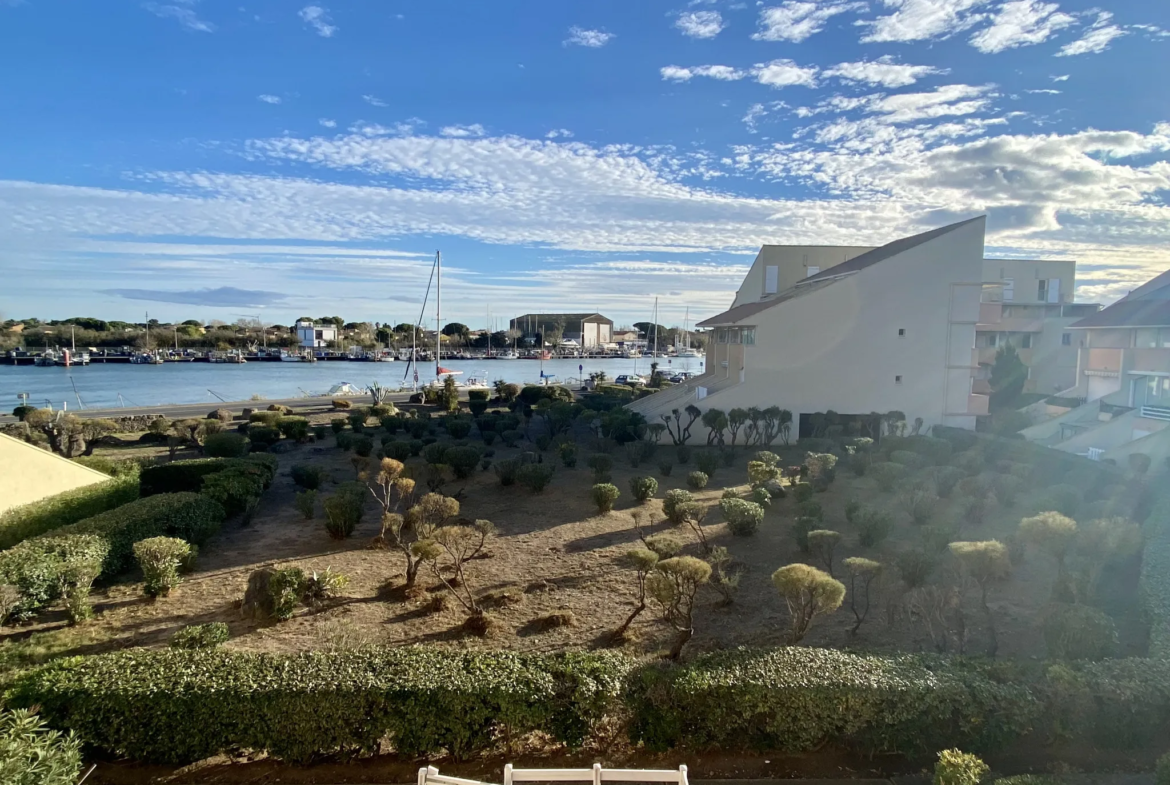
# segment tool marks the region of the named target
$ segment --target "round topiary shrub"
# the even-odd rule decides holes
[[[217,458],[233,458],[242,457],[248,453],[249,447],[248,439],[239,433],[222,432],[207,436],[204,442],[203,451],[206,456]]]
[[[265,425],[253,424],[248,428],[247,435],[252,447],[260,451],[266,450],[281,439],[280,433],[277,428]]]
[[[693,497],[691,493],[685,490],[679,489],[673,489],[666,492],[663,503],[663,511],[669,521],[677,525],[681,524],[685,521],[686,505],[693,502]]]
[[[986,775],[990,772],[990,768],[977,756],[963,752],[957,749],[939,751],[934,773],[933,785],[980,785]]]
[[[1086,605],[1067,605],[1061,604],[1052,608],[1043,622],[1043,631],[1049,657],[1058,659],[1081,660],[1101,660],[1112,656],[1116,650],[1118,639],[1115,624],[1108,616],[1096,609]]]
[[[630,480],[631,493],[638,501],[644,503],[655,496],[658,489],[658,481],[652,477],[635,477]]]
[[[540,493],[551,481],[555,470],[550,466],[538,463],[531,463],[521,466],[517,473],[517,480],[534,493]]]
[[[296,464],[291,467],[290,474],[291,478],[295,484],[305,489],[315,489],[319,488],[323,480],[327,475],[325,471],[320,467],[306,464]]]
[[[708,475],[700,471],[693,471],[688,474],[686,481],[688,487],[694,490],[701,490],[705,488],[708,482]]]
[[[373,442],[370,437],[363,435],[358,435],[353,437],[352,447],[356,455],[363,457],[369,457],[373,449]]]
[[[597,507],[600,513],[608,513],[612,510],[616,501],[620,496],[620,492],[617,487],[609,483],[598,483],[593,486],[591,490],[591,497],[594,503]]]
[[[144,592],[151,597],[167,596],[181,581],[179,574],[180,566],[191,556],[191,545],[182,539],[162,536],[143,539],[133,544],[133,552],[144,575]]]
[[[178,630],[171,638],[170,647],[180,649],[193,649],[212,648],[226,642],[229,638],[229,629],[227,624],[222,622],[212,622],[204,624],[186,626]]]
[[[737,498],[725,498],[720,501],[720,508],[728,522],[728,527],[735,536],[750,536],[757,531],[764,518],[764,508],[757,503]]]

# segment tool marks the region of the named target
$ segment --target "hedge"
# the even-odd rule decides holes
[[[1141,570],[1141,586],[1151,623],[1149,647],[1149,656],[1170,659],[1170,495],[1161,498],[1154,503],[1152,510],[1144,525],[1146,541]]]
[[[0,549],[7,549],[27,539],[113,509],[139,498],[139,478],[135,472],[98,483],[64,492],[39,501],[13,508],[0,514]]]
[[[274,455],[257,454],[239,458],[209,458],[179,461],[149,467],[143,470],[140,476],[140,492],[143,497],[166,493],[197,492],[202,489],[204,477],[233,467],[254,466],[262,467],[265,475],[264,488],[268,487],[274,479],[278,463]]]
[[[200,494],[180,493],[147,497],[56,530],[46,535],[29,539],[6,551],[0,552],[0,584],[11,584],[20,589],[22,599],[18,613],[25,616],[60,595],[60,572],[65,562],[53,555],[71,549],[69,540],[94,536],[105,544],[101,577],[109,578],[118,575],[131,565],[133,543],[154,536],[175,536],[199,545],[218,529],[224,517],[224,510],[218,503]]]
[[[374,750],[387,737],[401,756],[414,757],[445,751],[460,759],[492,747],[501,731],[518,735],[539,730],[572,747],[580,746],[598,722],[617,702],[630,661],[618,654],[535,655],[510,652],[464,652],[408,647],[371,649],[331,653],[257,654],[218,649],[184,650],[135,650],[60,660],[21,677],[7,697],[15,707],[38,705],[51,725],[76,731],[83,740],[104,751],[140,760],[182,763],[241,749],[264,751],[286,760],[305,761],[316,755]]]

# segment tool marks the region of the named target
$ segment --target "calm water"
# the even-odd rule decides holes
[[[410,385],[410,379],[402,379],[409,365],[404,362],[380,363],[323,361],[315,363],[254,362],[238,365],[181,362],[158,365],[103,364],[70,368],[23,366],[0,366],[0,411],[8,411],[19,403],[17,393],[28,392],[30,404],[43,406],[50,401],[56,409],[67,401],[69,408],[77,408],[77,394],[87,409],[153,405],[247,400],[256,394],[268,399],[292,398],[308,394],[323,394],[342,381],[362,388],[375,380],[392,389]],[[574,382],[594,371],[605,371],[611,379],[620,374],[650,373],[650,358],[593,360],[551,360],[543,362],[544,373],[554,375],[554,381]],[[463,371],[463,378],[475,376],[521,383],[538,383],[542,364],[534,360],[444,360],[444,367]],[[688,370],[698,374],[702,369],[701,359],[658,359],[663,370]],[[433,379],[433,365],[425,364],[419,366],[420,385]]]

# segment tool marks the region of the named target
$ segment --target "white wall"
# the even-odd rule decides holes
[[[732,307],[759,300],[764,296],[766,267],[777,266],[778,292],[784,291],[808,276],[810,267],[815,267],[822,271],[872,250],[872,246],[793,246],[765,245],[761,249],[735,297]]]
[[[37,501],[63,492],[109,480],[109,476],[22,441],[0,434],[0,513],[12,508]]]

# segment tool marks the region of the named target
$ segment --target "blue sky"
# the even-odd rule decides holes
[[[416,316],[434,250],[444,251],[444,314],[475,326],[522,311],[599,309],[622,323],[647,318],[656,296],[664,322],[695,320],[724,308],[761,243],[874,244],[983,212],[989,215],[988,254],[1077,259],[1080,300],[1108,302],[1170,265],[1170,87],[1170,3],[1003,0],[796,0],[756,2],[473,1],[289,2],[0,0],[0,288],[0,316],[142,318],[234,319],[245,312],[283,323],[303,314],[398,322]]]

